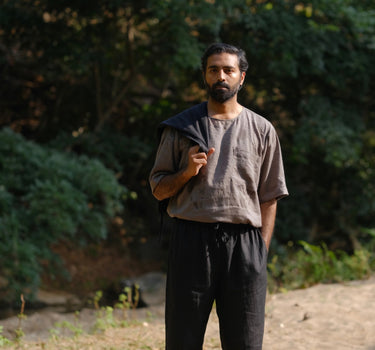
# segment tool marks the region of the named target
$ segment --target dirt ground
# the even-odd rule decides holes
[[[308,289],[292,291],[280,294],[269,295],[266,304],[266,318],[264,344],[264,350],[371,350],[375,350],[375,276],[367,280],[337,284],[317,285]],[[164,306],[162,302],[147,308],[131,311],[126,315],[129,323],[126,327],[119,327],[115,328],[107,327],[105,331],[93,334],[85,333],[74,338],[64,338],[62,333],[57,337],[53,338],[48,330],[57,322],[64,320],[89,330],[97,318],[92,310],[83,310],[78,317],[73,314],[41,313],[35,314],[27,318],[23,324],[23,329],[26,335],[19,345],[10,348],[17,349],[68,349],[139,350],[143,349],[160,350],[164,348],[164,325],[163,314]],[[204,350],[215,349],[220,349],[217,315],[212,312],[207,329],[204,346]],[[7,329],[17,327],[17,319],[1,320],[0,325]]]

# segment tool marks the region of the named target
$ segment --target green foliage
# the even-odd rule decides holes
[[[103,295],[102,291],[97,291],[93,300],[93,303],[96,310],[96,321],[94,327],[95,331],[103,331],[108,328],[112,327],[113,328],[119,326],[124,327],[129,325],[127,314],[128,311],[137,307],[139,300],[139,287],[137,284],[135,287],[135,295],[132,295],[132,288],[126,286],[123,291],[119,296],[118,302],[116,303],[114,308],[110,306],[100,306],[100,301]],[[115,312],[116,310],[120,310],[122,314],[120,318],[116,317]]]
[[[359,237],[358,225],[370,226],[375,207],[374,196],[375,169],[373,138],[371,131],[375,126],[374,104],[371,94],[375,72],[371,57],[375,53],[371,43],[375,36],[374,7],[364,2],[321,0],[306,4],[281,1],[273,1],[256,5],[248,18],[244,23],[245,31],[251,33],[245,41],[236,34],[225,36],[226,41],[242,40],[252,63],[246,80],[252,84],[248,88],[251,104],[255,104],[262,114],[270,117],[278,129],[283,147],[287,178],[291,196],[280,204],[280,208],[276,239],[281,243],[301,239],[317,242],[324,240],[329,246],[338,241],[342,249],[353,249],[353,237]]]
[[[74,153],[87,155],[90,159],[98,159],[108,168],[114,171],[119,181],[126,183],[133,187],[135,181],[145,175],[142,172],[145,162],[150,156],[152,149],[150,145],[141,140],[136,136],[129,137],[114,130],[104,130],[98,133],[86,132],[78,135],[74,135],[66,133],[60,133],[57,138],[49,142],[49,146],[61,150],[67,150]]]
[[[123,310],[124,314],[123,315],[125,320],[126,316],[126,310],[129,309],[133,309],[137,308],[139,301],[140,294],[139,289],[140,291],[139,285],[136,284],[134,287],[134,296],[131,287],[125,287],[123,291],[124,292],[119,295],[119,302],[114,306],[117,308]]]
[[[3,347],[9,345],[13,344],[12,343],[11,341],[2,335],[3,330],[3,326],[0,326],[0,346]]]
[[[119,185],[113,173],[107,169],[97,160],[91,160],[87,157],[70,155],[40,146],[23,138],[7,129],[3,129],[0,133],[0,162],[1,166],[0,179],[0,240],[0,259],[1,273],[8,281],[7,291],[3,291],[3,298],[15,300],[21,292],[31,295],[39,285],[42,271],[42,264],[52,266],[59,261],[50,249],[52,244],[62,240],[73,240],[81,245],[89,241],[106,238],[108,220],[122,209],[122,201],[127,193],[124,187]]]
[[[96,331],[103,331],[109,328],[115,328],[117,325],[113,312],[114,310],[113,308],[109,306],[104,306],[106,307],[101,307],[97,312],[95,325],[94,327]]]
[[[362,139],[361,135],[364,130],[364,126],[355,110],[351,110],[342,104],[332,103],[326,98],[314,96],[303,106],[304,116],[301,121],[301,126],[295,135],[294,144],[296,157],[304,164],[308,164],[308,159],[305,155],[311,154],[311,152],[318,152],[324,156],[323,161],[327,164],[339,168],[347,168],[358,162],[361,155],[362,143]]]
[[[241,0],[197,1],[163,0],[135,1],[101,0],[90,2],[80,0],[73,3],[42,0],[37,3],[5,1],[0,10],[0,101],[2,107],[0,125],[8,125],[40,143],[58,139],[63,148],[54,143],[54,147],[96,157],[113,170],[123,184],[139,196],[127,208],[134,230],[146,232],[143,215],[155,210],[147,185],[147,172],[152,166],[151,150],[156,146],[155,130],[158,122],[206,97],[199,66],[201,53],[208,44],[215,41],[229,42],[245,48],[250,64],[240,102],[271,120],[277,128],[283,149],[290,198],[284,200],[280,206],[274,245],[302,239],[314,243],[323,241],[330,247],[340,243],[340,248],[350,251],[361,236],[360,227],[371,227],[375,210],[375,108],[373,95],[375,78],[374,52],[375,48],[375,8],[372,0],[313,0],[308,3],[282,0],[260,1]],[[36,184],[19,164],[13,164],[20,186],[25,182],[33,184],[35,192],[53,187],[72,192],[72,197],[77,198],[77,210],[85,211],[80,194],[69,188],[69,181]],[[0,192],[0,208],[10,208],[18,204],[5,185]],[[90,231],[104,226],[98,215],[98,224],[94,220],[84,221]],[[75,224],[65,221],[67,233]],[[67,200],[65,210],[72,212]],[[44,205],[51,202],[43,196]]]
[[[355,250],[352,256],[342,251],[334,252],[328,249],[326,244],[319,245],[313,245],[303,241],[298,242],[302,248],[294,250],[283,256],[275,255],[272,258],[268,266],[270,274],[270,288],[275,291],[281,288],[288,289],[305,288],[318,283],[334,283],[367,278],[375,271],[375,255],[370,245],[366,248]]]
[[[55,340],[60,336],[64,336],[71,335],[75,338],[76,338],[83,334],[84,331],[82,326],[80,322],[79,321],[79,312],[75,312],[75,319],[73,323],[65,320],[65,321],[58,322],[54,324],[54,328],[53,328],[49,331],[52,336]]]

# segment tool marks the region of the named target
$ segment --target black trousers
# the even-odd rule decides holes
[[[227,350],[262,350],[264,327],[265,301],[267,285],[267,250],[259,229],[248,225],[240,225],[223,223],[209,224],[180,220],[175,220],[171,240],[168,266],[166,300],[166,350],[201,350],[203,345],[205,332],[208,320],[214,301],[219,320],[222,349]]]

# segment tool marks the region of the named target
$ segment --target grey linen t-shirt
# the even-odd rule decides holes
[[[247,223],[257,227],[261,227],[261,220],[260,203],[266,202],[273,199],[279,199],[288,195],[284,173],[281,150],[277,134],[272,124],[262,117],[244,107],[242,111],[235,119],[223,120],[208,117],[208,132],[209,148],[214,147],[216,151],[209,156],[207,165],[201,168],[199,174],[193,177],[175,196],[170,198],[167,211],[170,216],[182,219],[209,223],[216,222]],[[151,188],[153,192],[163,177],[175,173],[188,165],[188,151],[194,144],[175,129],[167,127],[163,132],[157,153],[155,163],[149,177]]]

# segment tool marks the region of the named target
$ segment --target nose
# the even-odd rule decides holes
[[[225,81],[225,75],[223,70],[219,70],[218,73],[218,81]]]

